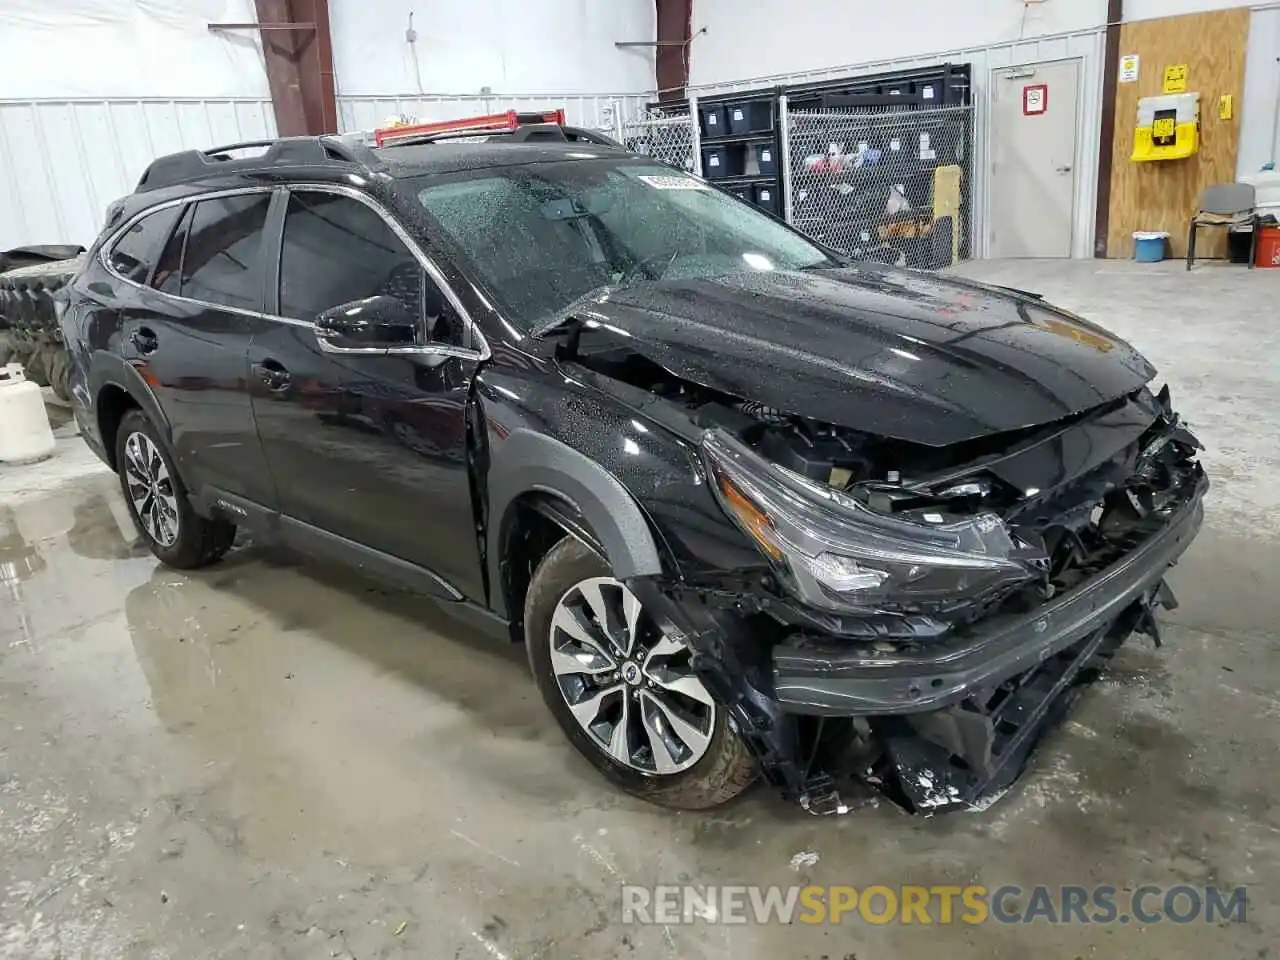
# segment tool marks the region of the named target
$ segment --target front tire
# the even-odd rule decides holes
[[[208,519],[196,513],[189,502],[187,490],[155,427],[141,410],[132,410],[119,423],[116,439],[116,462],[122,490],[131,517],[154,555],[168,566],[183,569],[196,569],[218,561],[230,548],[235,538],[235,526],[223,519]]]
[[[757,765],[740,737],[730,726],[723,706],[716,703],[690,669],[691,651],[681,640],[663,635],[630,591],[613,576],[605,560],[574,538],[565,538],[546,555],[535,572],[527,594],[524,612],[526,643],[531,668],[542,697],[573,746],[607,778],[631,794],[671,808],[694,810],[719,806],[743,792],[758,775]]]

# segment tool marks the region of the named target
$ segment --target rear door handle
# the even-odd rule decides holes
[[[140,327],[131,335],[131,341],[140,354],[145,356],[153,353],[159,348],[158,340],[154,332],[149,327]]]
[[[252,365],[252,369],[269,391],[276,393],[281,393],[287,391],[291,383],[291,376],[287,370],[277,362],[272,360],[267,360],[261,363]]]

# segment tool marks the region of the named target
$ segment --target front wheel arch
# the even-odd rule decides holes
[[[512,545],[531,514],[538,519],[532,522],[549,524],[566,534],[573,536],[604,556],[619,580],[664,574],[661,543],[644,511],[619,480],[597,462],[549,436],[528,431],[516,431],[503,443],[500,459],[496,459],[488,472],[489,516],[498,519],[486,533],[489,580],[494,611],[517,624],[522,619],[523,595],[512,594],[509,573]]]
[[[573,537],[599,555],[607,558],[606,550],[575,506],[556,494],[543,491],[529,491],[517,497],[504,512],[500,526],[499,578],[495,583],[495,596],[505,605],[511,625],[511,639],[515,642],[523,641],[523,611],[528,589],[535,570],[544,557],[566,537]]]

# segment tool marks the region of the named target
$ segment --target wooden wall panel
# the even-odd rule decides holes
[[[1162,230],[1171,233],[1172,255],[1185,257],[1188,225],[1204,187],[1235,180],[1250,11],[1244,8],[1129,23],[1122,27],[1120,55],[1138,54],[1141,58],[1138,82],[1117,84],[1116,108],[1107,256],[1124,259],[1132,255],[1132,233],[1137,230]],[[1131,160],[1139,97],[1161,95],[1166,66],[1188,64],[1188,91],[1201,93],[1201,143],[1198,155],[1184,160],[1135,163]],[[1197,255],[1225,257],[1225,230],[1201,231]],[[1234,97],[1234,116],[1228,121],[1219,120],[1218,99],[1226,93]]]

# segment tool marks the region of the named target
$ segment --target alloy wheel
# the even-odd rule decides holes
[[[691,668],[692,650],[682,641],[663,634],[644,612],[638,599],[624,584],[607,576],[582,580],[563,595],[553,614],[549,638],[552,669],[570,712],[595,745],[620,764],[645,774],[670,775],[689,769],[705,755],[715,729],[717,705]]]
[[[137,517],[150,538],[162,547],[172,547],[178,538],[180,522],[176,492],[167,465],[153,441],[144,433],[134,432],[127,438],[125,446],[125,478],[129,496]]]

